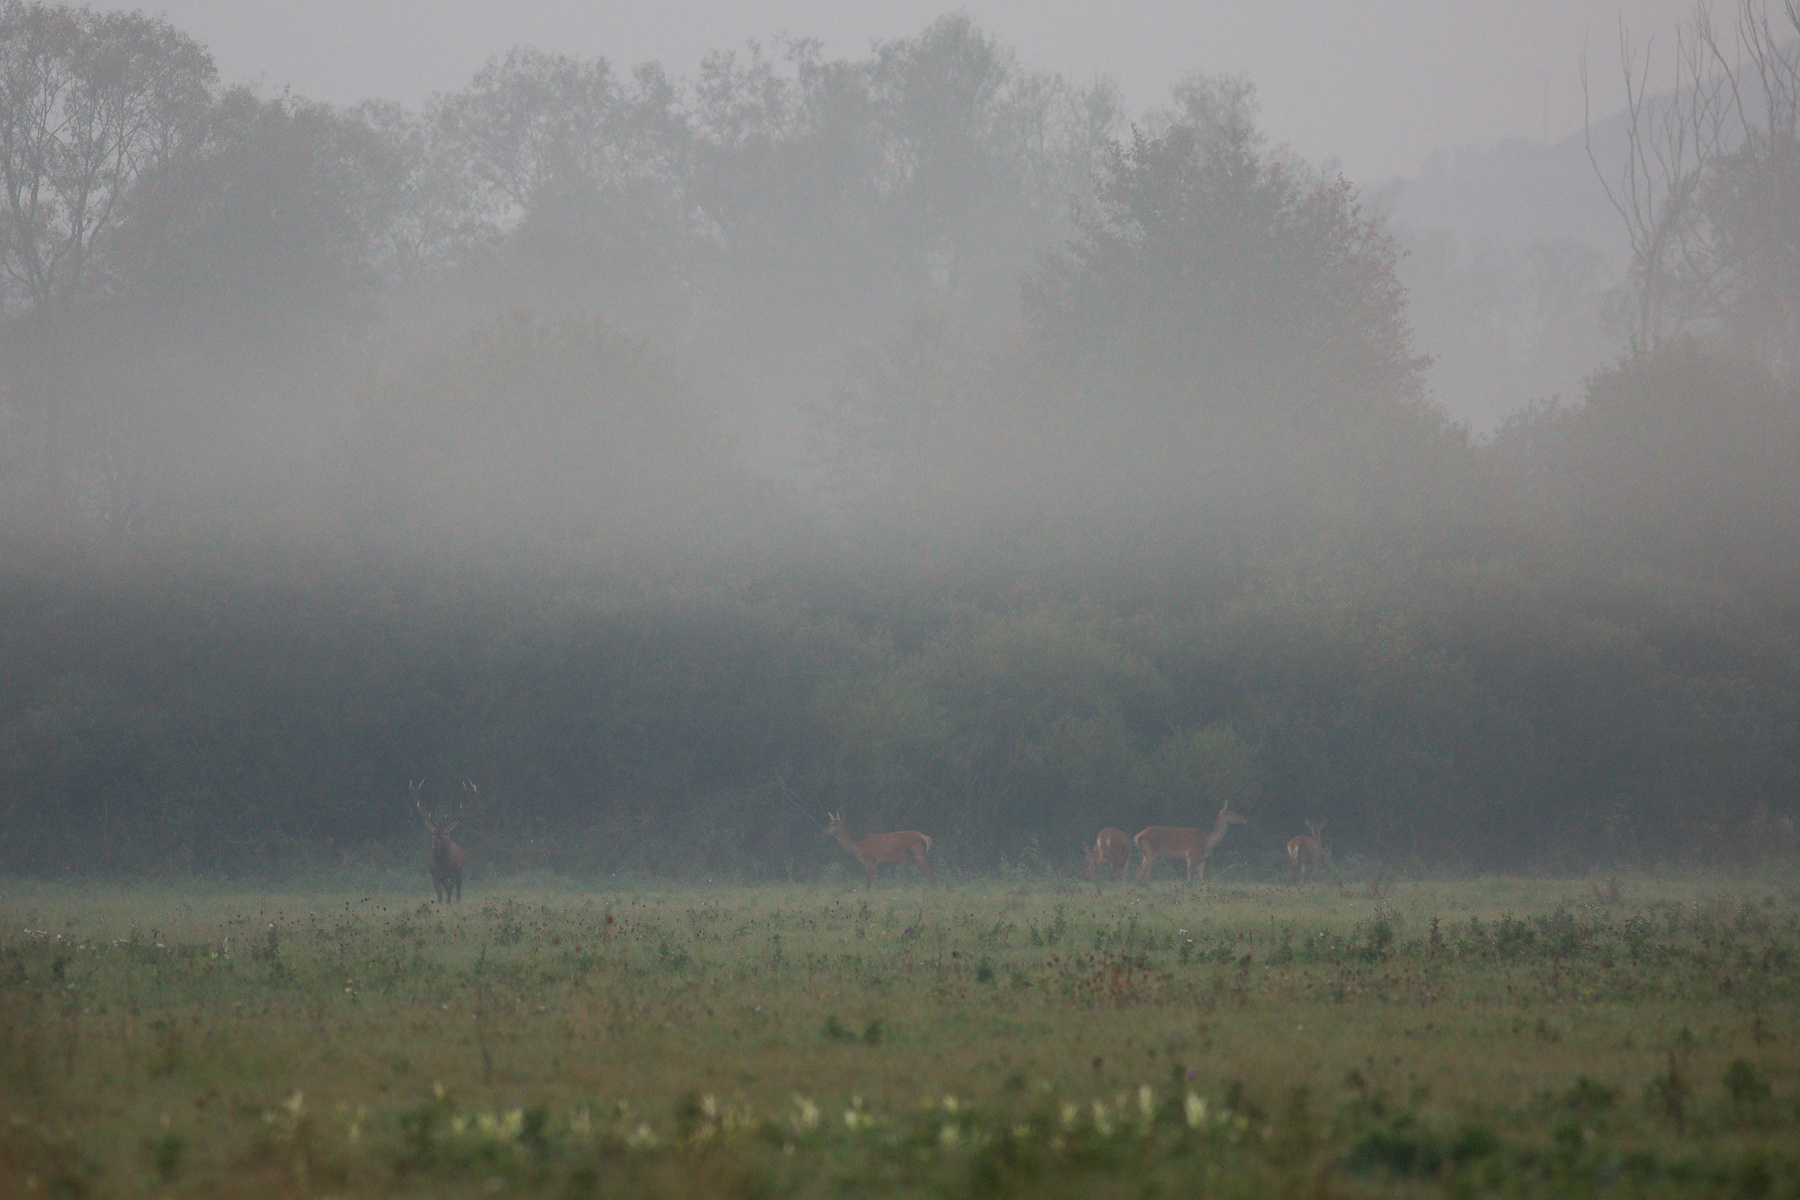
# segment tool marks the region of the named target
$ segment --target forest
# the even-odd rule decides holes
[[[1624,174],[1596,179],[1616,200],[1634,258],[1611,303],[1624,346],[1571,399],[1524,395],[1498,430],[1472,431],[1432,391],[1387,217],[1353,182],[1266,137],[1249,79],[1193,76],[1151,111],[1130,112],[1114,87],[1037,71],[964,15],[841,59],[798,37],[718,51],[689,76],[518,46],[417,110],[381,100],[345,108],[222,82],[206,46],[157,16],[0,0],[0,871],[35,876],[187,875],[253,881],[337,868],[422,844],[408,783],[446,804],[469,779],[486,799],[467,836],[475,870],[755,879],[812,877],[839,852],[818,836],[828,808],[859,830],[923,829],[952,872],[1068,871],[1099,826],[1204,825],[1225,801],[1249,818],[1213,869],[1273,876],[1304,819],[1327,819],[1339,854],[1416,872],[1750,867],[1800,850],[1800,9],[1747,5],[1748,32],[1632,108]]]

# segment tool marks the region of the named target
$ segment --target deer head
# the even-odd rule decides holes
[[[847,827],[841,815],[827,812],[828,824],[821,833],[821,837],[833,837],[841,832],[847,833]]]
[[[467,799],[454,811],[446,814],[435,815],[425,808],[422,801],[422,789],[425,779],[409,782],[409,789],[414,798],[415,810],[432,836],[434,846],[446,843],[450,834],[456,831],[464,817],[470,815],[479,808],[481,798],[477,786],[465,779],[463,786]]]

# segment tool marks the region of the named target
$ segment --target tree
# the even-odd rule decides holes
[[[1621,26],[1619,58],[1627,92],[1626,155],[1617,175],[1608,176],[1589,147],[1590,159],[1631,240],[1632,345],[1649,350],[1664,339],[1699,333],[1786,371],[1800,359],[1800,200],[1800,30],[1800,1],[1780,0],[1739,0],[1734,37],[1723,35],[1704,5],[1676,41],[1669,89],[1653,92],[1651,47],[1637,48]]]
[[[1410,352],[1394,243],[1358,203],[1354,188],[1263,145],[1248,84],[1200,79],[1178,91],[1176,108],[1112,145],[1078,240],[1033,276],[1024,293],[1025,337],[955,361],[938,338],[912,336],[862,363],[824,418],[825,458],[840,480],[919,485],[927,495],[920,526],[980,525],[1056,557],[1158,553],[1176,548],[1191,560],[1224,541],[1272,546],[1319,530],[1390,530],[1429,519],[1461,441],[1424,398],[1420,359]]]
[[[640,67],[625,81],[605,58],[587,60],[520,46],[490,61],[462,91],[438,99],[430,109],[434,151],[460,181],[490,229],[501,236],[502,263],[475,285],[508,303],[578,314],[605,313],[612,322],[640,334],[676,335],[685,327],[700,226],[689,194],[690,132],[677,85],[652,63]]]
[[[104,251],[139,180],[191,151],[203,133],[216,71],[204,47],[162,20],[135,13],[111,13],[5,0],[0,8],[0,314],[12,317],[6,332],[14,364],[6,399],[22,414],[38,458],[40,486],[49,494],[60,492],[65,456],[64,403],[67,399],[65,321],[80,301],[105,280]]]
[[[1541,406],[1516,416],[1501,431],[1492,449],[1517,483],[1537,534],[1538,548],[1614,569],[1652,567],[1674,576],[1707,580],[1777,597],[1800,581],[1800,559],[1786,517],[1800,506],[1800,483],[1793,466],[1800,458],[1800,385],[1740,356],[1722,356],[1692,337],[1641,351],[1590,378],[1585,404]]]

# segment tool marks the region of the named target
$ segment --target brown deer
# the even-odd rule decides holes
[[[1315,867],[1326,858],[1327,852],[1321,841],[1322,832],[1328,822],[1324,820],[1316,821],[1306,820],[1305,824],[1308,830],[1308,835],[1293,837],[1287,844],[1287,855],[1293,868],[1297,871],[1299,880],[1304,882],[1309,865]]]
[[[867,890],[871,890],[877,866],[909,859],[928,881],[936,882],[928,858],[933,839],[917,831],[907,831],[868,835],[860,839],[852,839],[841,814],[828,814],[828,824],[820,836],[833,837],[862,864],[867,873]]]
[[[1093,843],[1084,848],[1086,879],[1094,879],[1098,870],[1104,867],[1116,866],[1120,869],[1122,881],[1128,873],[1132,842],[1128,835],[1114,827],[1106,827],[1099,832]]]
[[[1228,800],[1222,807],[1210,833],[1196,828],[1150,827],[1143,830],[1133,839],[1142,858],[1138,879],[1143,880],[1148,876],[1158,858],[1185,859],[1187,864],[1187,879],[1193,881],[1196,861],[1200,867],[1200,876],[1203,883],[1205,864],[1213,849],[1222,841],[1231,825],[1247,823],[1247,819],[1230,811]]]
[[[435,817],[423,807],[421,795],[424,779],[408,783],[415,801],[415,809],[431,835],[428,868],[439,902],[446,903],[460,900],[465,852],[449,836],[459,825],[463,817],[480,805],[479,789],[471,781],[464,781],[463,787],[468,798],[456,812]]]

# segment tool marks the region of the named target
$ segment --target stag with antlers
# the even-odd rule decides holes
[[[424,781],[408,782],[417,812],[431,835],[428,868],[439,903],[460,902],[465,851],[449,838],[464,818],[480,807],[480,791],[473,782],[465,780],[463,784],[466,799],[454,812],[435,816],[424,807],[421,793]]]

